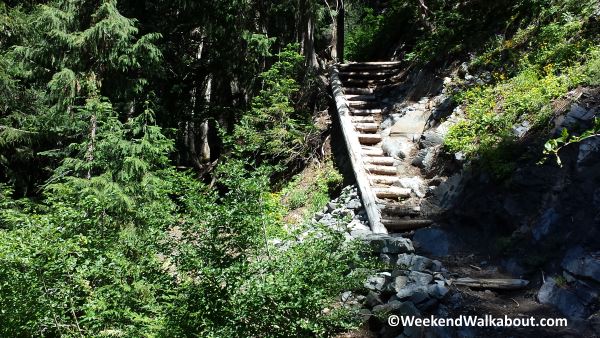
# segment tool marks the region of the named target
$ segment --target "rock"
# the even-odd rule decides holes
[[[428,292],[431,297],[433,297],[437,299],[441,299],[445,297],[448,294],[449,290],[448,288],[442,285],[436,284],[434,284],[429,286]]]
[[[358,209],[362,208],[362,204],[359,199],[352,199],[351,201],[346,204],[346,208],[355,210]]]
[[[423,302],[429,299],[429,295],[428,293],[421,290],[418,290],[412,294],[409,298],[409,301],[413,303],[414,304],[418,304]]]
[[[582,247],[576,247],[568,251],[562,262],[561,266],[572,274],[578,276],[590,278],[600,283],[600,253],[590,254],[591,253],[586,253]]]
[[[531,129],[532,125],[527,121],[523,121],[522,123],[515,125],[512,129],[513,135],[518,138],[521,138]]]
[[[448,236],[446,232],[438,228],[425,228],[423,229],[416,230],[413,239],[420,249],[430,254],[437,256],[444,256],[448,255],[449,251],[449,241]]]
[[[383,253],[379,255],[380,262],[381,260],[384,264],[391,265],[395,264],[398,258],[397,255],[393,254],[387,254]]]
[[[406,285],[402,288],[396,290],[396,297],[401,300],[404,300],[411,297],[414,294],[418,292],[427,292],[427,286],[423,285],[419,285],[415,283],[411,283]]]
[[[401,304],[398,308],[398,312],[403,315],[408,316],[420,316],[421,314],[420,312],[415,306],[412,302],[408,301],[406,302],[401,303]]]
[[[588,286],[580,282],[576,282],[567,288],[560,287],[553,278],[547,278],[545,283],[543,284],[538,293],[538,298],[541,303],[553,305],[564,315],[572,319],[583,319],[591,314],[590,306],[598,300],[598,291],[592,289]]]
[[[410,240],[402,237],[393,237],[388,235],[382,234],[374,234],[367,236],[366,241],[368,241],[371,247],[374,252],[382,253],[395,254],[414,252],[414,248]]]
[[[586,166],[590,164],[595,163],[599,160],[597,154],[600,150],[600,137],[593,137],[583,140],[579,145],[579,152],[577,158],[577,166],[580,167]]]
[[[378,305],[379,305],[383,304],[383,302],[379,296],[380,295],[372,291],[369,291],[369,292],[366,297],[365,301],[365,305],[369,308],[372,308]]]
[[[428,270],[432,267],[433,261],[429,258],[413,254],[400,254],[396,262],[396,265],[404,267],[409,270],[420,271]]]
[[[388,138],[383,141],[382,148],[385,154],[394,158],[399,159],[403,159],[410,153],[411,147],[410,143],[408,143],[408,140],[403,141],[403,139],[399,138]]]
[[[406,276],[396,276],[394,280],[393,286],[396,292],[405,288],[409,281],[408,277]]]
[[[365,229],[356,228],[351,230],[350,235],[352,238],[359,239],[364,239],[372,235],[372,231],[368,229],[365,230]]]
[[[410,280],[414,282],[418,285],[423,286],[427,285],[433,281],[433,276],[430,274],[417,271],[411,271],[408,276]]]
[[[429,151],[429,149],[425,148],[420,150],[419,151],[412,161],[411,164],[414,166],[421,168],[423,168],[423,162]]]
[[[421,197],[421,198],[425,196],[425,183],[419,176],[416,176],[412,177],[403,177],[399,179],[398,183],[400,187],[410,189],[419,197]]]
[[[443,136],[439,134],[434,130],[428,130],[422,134],[420,141],[419,141],[421,148],[425,148],[434,147],[442,144],[443,142]]]
[[[554,208],[548,208],[542,215],[536,225],[534,225],[532,231],[532,235],[537,242],[550,232],[556,222],[559,218],[558,214]]]
[[[561,123],[560,127],[572,127],[582,123],[583,122],[591,120],[595,116],[593,108],[589,110],[577,104],[573,104],[570,110],[565,117],[564,121]],[[563,128],[558,128],[561,129]]]
[[[321,220],[324,216],[324,213],[320,212],[319,212],[314,215],[314,219],[317,221]]]
[[[398,313],[399,310],[403,308],[403,303],[399,301],[391,301],[387,303],[375,306],[372,311],[373,313],[374,314],[379,316],[383,315],[388,314]]]
[[[469,63],[463,62],[459,67],[457,71],[458,76],[461,78],[465,78],[465,77],[468,73],[469,69],[468,64]]]
[[[432,117],[436,120],[439,121],[445,118],[451,114],[452,110],[452,105],[453,101],[452,98],[444,95],[441,95],[440,99],[438,101],[439,103],[435,109],[432,113]]]
[[[341,300],[342,302],[346,302],[348,301],[352,298],[353,294],[351,291],[345,291],[347,292],[343,292],[341,296]]]
[[[391,274],[387,272],[381,272],[367,278],[367,280],[364,285],[367,289],[372,291],[379,292],[383,291],[387,284],[391,283]]]
[[[429,298],[429,296],[426,300],[416,305],[419,310],[423,312],[431,312],[431,311],[434,307],[438,305],[438,300],[434,298]]]
[[[326,208],[327,206],[327,212],[331,212],[337,208],[337,204],[333,202],[328,202]]]

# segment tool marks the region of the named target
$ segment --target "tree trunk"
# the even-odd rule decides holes
[[[344,0],[338,0],[337,11],[336,36],[337,41],[336,46],[337,61],[343,64],[344,60],[344,42],[345,36],[344,32],[345,20],[345,15]]]
[[[90,121],[90,139],[87,151],[86,158],[87,161],[92,162],[94,158],[94,154],[95,143],[97,124],[97,118],[95,114],[91,116]],[[87,180],[91,178],[91,163],[90,162],[90,167],[88,169],[86,176]]]
[[[315,68],[319,66],[318,65],[316,54],[314,46],[314,34],[315,28],[314,7],[311,0],[303,0],[301,10],[301,17],[303,17],[304,28],[305,30],[302,34],[302,38],[301,51],[305,57],[306,65],[311,68]]]

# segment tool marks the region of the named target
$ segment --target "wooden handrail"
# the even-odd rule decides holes
[[[371,229],[374,233],[387,233],[387,230],[381,221],[381,213],[376,203],[376,197],[369,182],[365,168],[362,161],[361,146],[359,142],[358,136],[354,129],[351,120],[349,107],[346,99],[344,95],[337,65],[331,66],[331,85],[342,130],[342,132],[349,154],[354,174],[367,215],[370,223]]]

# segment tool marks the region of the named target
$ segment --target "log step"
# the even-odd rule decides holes
[[[375,194],[378,198],[388,198],[393,199],[404,198],[409,197],[411,193],[411,189],[395,187],[390,187],[386,188],[375,188],[373,189]]]
[[[393,69],[397,68],[401,66],[401,62],[394,61],[392,62],[370,62],[354,63],[340,64],[339,67],[340,70],[350,71],[369,70],[386,70]]]
[[[375,95],[350,94],[345,94],[346,100],[349,101],[363,101],[368,102],[377,101],[377,97],[373,96]]]
[[[381,135],[377,134],[359,134],[358,136],[360,144],[371,145],[376,144],[382,141]]]
[[[383,156],[384,154],[382,149],[377,147],[362,147],[361,152],[363,156]]]
[[[388,82],[390,82],[386,79],[361,79],[349,78],[341,81],[344,87],[363,87],[361,88],[367,87],[371,87],[375,86],[379,84],[384,84]]]
[[[373,157],[375,156],[368,156],[370,157],[365,157],[365,163],[376,165],[391,166],[393,166],[395,162],[395,159],[391,157],[381,156]]]
[[[346,79],[350,78],[355,79],[362,79],[371,80],[384,79],[395,75],[399,72],[397,69],[393,69],[386,71],[376,71],[378,70],[360,72],[360,71],[353,72],[349,71],[345,72],[340,72],[340,76],[342,79]]]
[[[404,231],[414,229],[430,226],[434,222],[429,219],[382,219],[382,223],[388,230],[392,231],[396,230],[396,231],[400,230]]]
[[[360,88],[348,87],[343,89],[344,94],[349,95],[367,95],[375,93],[373,88]]]
[[[369,180],[373,183],[371,184],[391,185],[399,181],[399,178],[395,176],[387,176],[373,175],[369,175]]]
[[[350,108],[350,112],[354,115],[368,115],[381,114],[383,110],[381,108],[363,109]]]
[[[377,132],[378,128],[379,130],[379,125],[375,123],[355,123],[354,126],[356,130],[363,132]]]
[[[386,166],[370,165],[366,165],[365,168],[366,171],[371,174],[380,175],[396,176],[397,174],[397,168],[393,166]]]
[[[367,116],[352,116],[351,118],[352,122],[357,123],[375,123],[375,121],[374,117],[370,115],[365,115]]]
[[[406,202],[408,203],[404,203],[397,205],[386,205],[381,211],[382,215],[401,217],[406,216],[417,216],[421,214],[420,204],[416,203],[410,203]]]
[[[367,108],[371,108],[376,107],[380,105],[380,103],[376,101],[364,101],[360,100],[362,101],[348,101],[348,103],[349,107],[354,108],[362,108],[366,109]]]

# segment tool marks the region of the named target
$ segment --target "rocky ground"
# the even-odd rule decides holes
[[[563,155],[563,168],[551,163],[539,164],[536,158],[548,135],[540,135],[525,122],[515,126],[513,130],[528,157],[518,163],[518,169],[500,185],[483,172],[478,172],[459,154],[445,154],[441,146],[449,127],[463,117],[461,106],[453,107],[449,101],[449,93],[457,81],[476,83],[486,81],[485,74],[472,75],[460,67],[457,72],[439,80],[434,76],[418,74],[387,92],[389,106],[382,124],[385,153],[396,158],[406,175],[404,185],[412,189],[412,203],[421,215],[437,215],[435,224],[430,227],[400,234],[382,235],[370,233],[366,216],[355,188],[348,187],[313,220],[345,232],[347,238],[367,241],[386,267],[366,281],[364,294],[346,293],[340,297],[345,304],[360,307],[366,330],[348,336],[393,337],[543,337],[547,336],[580,337],[600,337],[600,245],[597,239],[600,228],[600,138],[591,138],[566,150]],[[391,327],[385,322],[388,314],[448,317],[463,315],[487,315],[516,318],[568,318],[569,326],[565,328],[516,327],[500,328],[462,328],[430,329]],[[557,104],[554,121],[556,134],[564,127],[587,127],[597,115],[600,104],[599,88],[578,88]],[[530,282],[526,288],[510,291],[459,286],[452,282],[461,277],[486,278],[523,278]],[[411,132],[411,128],[398,129],[399,125],[423,126],[422,133]]]

